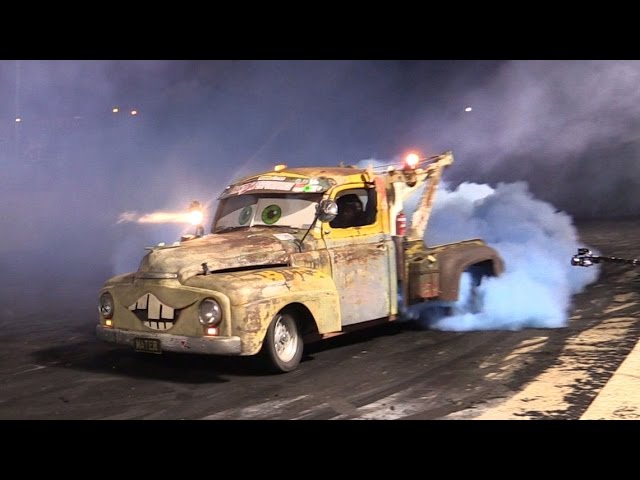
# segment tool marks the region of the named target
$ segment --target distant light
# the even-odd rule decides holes
[[[277,172],[279,172],[285,170],[287,167],[287,165],[283,164],[279,164],[274,167],[274,171]]]
[[[113,324],[112,320],[108,319],[106,320],[105,321],[105,326],[110,327],[114,326],[113,325]]]
[[[216,327],[211,327],[207,328],[207,335],[212,336],[214,336],[218,334],[218,328]]]
[[[471,112],[473,110],[472,107],[469,106],[465,108],[464,111],[467,112]]]
[[[138,114],[138,111],[136,110],[131,110],[130,114],[135,116],[136,115]]]
[[[16,123],[18,123],[22,121],[23,120],[19,117],[18,116],[15,120]]]
[[[119,112],[119,108],[115,107],[112,109],[112,113],[117,113]]]

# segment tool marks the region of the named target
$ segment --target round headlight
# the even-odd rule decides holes
[[[199,308],[199,320],[201,324],[209,326],[215,326],[221,322],[222,318],[222,311],[220,306],[218,302],[210,298],[206,298],[200,303]]]
[[[99,303],[99,311],[102,316],[106,319],[112,318],[114,311],[114,304],[112,296],[110,293],[103,293],[100,298]]]

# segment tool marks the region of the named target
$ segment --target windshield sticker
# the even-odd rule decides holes
[[[302,186],[295,186],[292,190],[292,192],[296,192],[297,193],[301,192],[308,193],[322,192],[324,188],[323,186],[319,185],[306,185]]]
[[[288,191],[292,189],[294,183],[290,182],[285,182],[266,180],[259,181],[255,181],[233,186],[224,192],[224,196],[239,195],[255,190],[265,190]]]
[[[240,195],[255,188],[255,186],[256,182],[251,182],[231,187],[227,193],[227,195],[236,194]]]
[[[264,224],[270,225],[275,223],[281,218],[282,212],[281,207],[275,204],[271,204],[263,209],[261,217]]]
[[[295,178],[276,176],[270,176],[264,175],[253,181],[242,184],[227,187],[221,196],[221,198],[233,195],[241,195],[256,190],[289,191],[296,193],[311,193],[324,192],[336,183],[331,179],[320,177],[315,179]]]
[[[268,181],[257,181],[255,184],[254,189],[272,190],[285,191],[290,191],[295,183],[290,182]]]
[[[266,180],[283,181],[287,179],[287,177],[281,176],[276,176],[264,175],[266,176],[261,176],[256,180]]]
[[[247,206],[242,209],[238,218],[238,221],[239,225],[245,225],[252,217],[252,208],[251,206]]]

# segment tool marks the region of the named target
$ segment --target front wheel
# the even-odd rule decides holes
[[[279,373],[289,372],[295,369],[298,365],[301,359],[303,351],[303,343],[299,328],[294,317],[287,313],[283,313],[275,316],[268,328],[263,346],[264,350],[273,370]]]

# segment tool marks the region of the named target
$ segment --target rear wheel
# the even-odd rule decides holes
[[[287,313],[279,313],[273,320],[269,326],[266,335],[263,346],[264,351],[270,363],[273,370],[279,373],[288,372],[294,370],[298,365],[301,359],[303,351],[303,342],[298,325],[294,317]]]
[[[462,275],[460,282],[459,299],[456,303],[453,313],[469,313],[476,314],[480,312],[482,308],[482,299],[480,293],[480,288],[483,282],[490,274],[485,265],[480,264],[469,267]]]
[[[439,329],[443,322],[447,322],[448,318],[468,314],[476,314],[482,311],[483,305],[483,296],[481,290],[481,286],[487,277],[492,276],[492,273],[486,263],[471,266],[461,273],[459,281],[458,299],[454,301],[434,300],[430,300],[411,306],[404,314],[408,319],[413,320],[422,328],[432,328]]]

